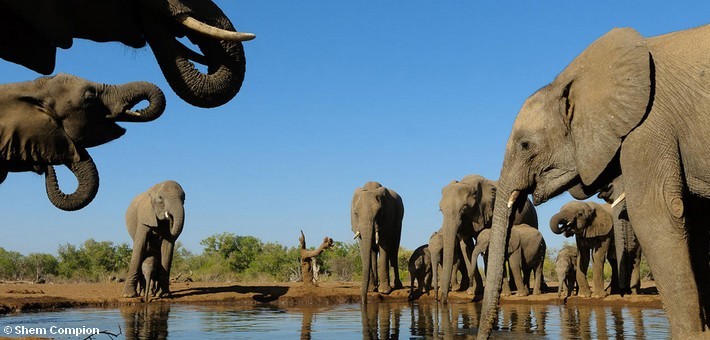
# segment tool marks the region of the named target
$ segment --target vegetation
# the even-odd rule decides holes
[[[278,243],[262,241],[252,236],[244,236],[225,232],[210,236],[200,242],[203,247],[201,254],[195,254],[177,242],[173,260],[172,277],[190,278],[196,281],[254,281],[273,282],[296,281],[300,280],[300,258],[298,245],[287,247]],[[108,241],[98,241],[89,239],[80,245],[64,244],[58,246],[57,256],[45,253],[31,253],[26,255],[0,248],[0,280],[13,281],[37,281],[41,279],[56,282],[99,282],[109,280],[113,277],[123,277],[128,268],[132,247],[126,243],[118,244]],[[347,243],[336,241],[333,247],[323,252],[318,259],[319,281],[360,281],[362,269],[358,243]],[[543,270],[544,276],[548,281],[556,281],[555,259],[559,249],[548,249]],[[407,264],[412,251],[401,247],[398,258],[400,277],[405,286],[409,282]],[[644,280],[649,272],[648,264],[642,258],[641,269],[641,276]],[[605,269],[605,281],[610,279],[611,269],[607,263]]]

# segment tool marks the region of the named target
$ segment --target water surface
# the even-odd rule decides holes
[[[162,304],[154,303],[108,309],[95,308],[71,309],[58,312],[29,313],[0,317],[0,329],[12,328],[11,336],[19,336],[15,330],[45,329],[49,333],[50,327],[74,329],[97,328],[114,334],[123,333],[117,338],[136,339],[223,339],[228,338],[251,339],[397,339],[427,339],[431,338],[466,339],[475,337],[481,303],[453,303],[446,305],[431,303],[391,303],[381,302],[371,304],[362,309],[358,303],[325,307],[298,307],[286,309],[272,306],[247,306]],[[638,338],[661,339],[670,337],[667,318],[661,309],[625,307],[535,305],[501,305],[496,338],[513,339],[527,338],[546,339],[577,339]],[[48,333],[44,336],[63,339],[85,339],[86,335],[77,336]],[[107,335],[100,334],[93,339],[109,339]]]

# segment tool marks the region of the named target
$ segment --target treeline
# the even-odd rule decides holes
[[[171,276],[198,281],[242,281],[283,282],[300,280],[300,270],[299,247],[287,247],[275,242],[264,242],[254,236],[243,236],[225,232],[205,238],[200,243],[203,247],[202,253],[197,254],[185,248],[178,242],[175,249]],[[101,282],[123,277],[128,268],[132,250],[131,246],[125,243],[115,244],[110,241],[97,241],[90,239],[79,245],[65,244],[59,246],[56,256],[46,253],[31,253],[26,255],[0,248],[0,280],[6,281],[91,282]],[[362,269],[358,244],[354,243],[349,244],[335,241],[334,247],[322,253],[318,260],[319,280],[360,281]],[[409,284],[407,264],[412,251],[404,248],[400,248],[398,261],[401,280],[405,285]],[[549,281],[556,281],[554,263],[557,253],[557,249],[548,249],[544,267],[544,277]],[[642,263],[642,279],[649,270],[644,259]],[[605,268],[605,279],[610,279],[611,269],[607,264]]]

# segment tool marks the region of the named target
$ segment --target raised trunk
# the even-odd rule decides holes
[[[99,185],[99,176],[96,166],[91,158],[84,150],[80,161],[65,165],[70,169],[77,179],[78,185],[74,193],[66,194],[61,191],[53,166],[48,166],[46,170],[45,177],[46,192],[51,203],[58,208],[67,211],[73,211],[81,209],[90,203],[95,197],[98,191]]]
[[[245,59],[242,43],[237,41],[221,41],[190,30],[184,33],[190,41],[199,47],[204,57],[195,57],[194,53],[174,38],[175,31],[184,30],[173,21],[166,20],[162,21],[152,17],[144,16],[143,23],[146,28],[147,40],[153,51],[164,75],[171,87],[180,98],[195,106],[208,108],[220,106],[231,100],[238,92],[244,79],[245,67]],[[235,31],[230,21],[216,5],[212,4],[209,13],[204,13],[204,22],[212,26],[226,30]],[[195,67],[194,62],[204,63],[207,68],[207,73],[203,73]]]
[[[563,229],[559,228],[560,223],[565,224],[569,221],[566,220],[566,216],[564,216],[561,212],[556,214],[551,218],[550,223],[550,229],[556,234],[561,234],[565,231]]]
[[[493,325],[497,318],[499,301],[501,290],[503,277],[505,257],[511,224],[511,213],[516,207],[509,207],[508,200],[512,193],[508,188],[507,184],[504,178],[501,178],[496,196],[500,199],[496,199],[489,245],[485,287],[478,337],[480,339],[487,339],[490,335]],[[524,199],[520,199],[516,202],[525,202]]]
[[[441,298],[443,302],[447,302],[448,295],[452,278],[452,274],[455,254],[456,254],[455,249],[458,245],[456,239],[458,229],[460,222],[452,219],[445,216],[442,231],[443,235],[442,239],[443,243],[442,245],[443,253],[443,265],[441,279]]]
[[[107,119],[111,119],[116,121],[135,122],[146,122],[151,121],[161,116],[165,109],[166,103],[163,92],[154,84],[147,82],[132,82],[121,85],[108,85],[104,87],[101,99],[111,112]],[[133,110],[131,109],[143,100],[148,101],[148,105],[145,109]]]

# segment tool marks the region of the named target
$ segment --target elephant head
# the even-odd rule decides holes
[[[561,207],[560,211],[551,218],[550,223],[551,230],[556,234],[564,234],[566,238],[576,235],[584,239],[607,236],[612,231],[613,223],[611,216],[608,210],[596,203],[590,202],[572,201]]]
[[[457,245],[457,235],[461,233],[472,237],[491,225],[496,194],[496,183],[478,175],[468,175],[460,181],[453,181],[442,189],[442,197],[440,203],[440,210],[443,215],[442,231],[443,241],[442,298],[446,302],[450,284],[454,258],[454,250]]]
[[[653,100],[653,63],[643,37],[633,29],[623,28],[611,31],[594,42],[549,84],[538,91],[526,100],[515,121],[508,141],[498,186],[498,196],[503,197],[495,203],[489,259],[489,270],[481,320],[481,336],[488,336],[496,316],[506,240],[508,236],[512,209],[523,203],[522,197],[532,194],[534,203],[540,204],[568,189],[576,199],[585,199],[619,175],[618,154],[622,141],[628,133],[640,124]]]
[[[157,184],[152,187],[146,192],[150,204],[144,204],[139,207],[138,214],[138,218],[140,223],[149,227],[158,228],[160,235],[163,239],[174,242],[182,232],[184,224],[184,208],[185,194],[181,186],[175,181],[169,180]],[[165,226],[165,228],[160,228],[159,227]]]
[[[48,74],[54,71],[56,47],[71,48],[73,38],[82,38],[99,42],[116,41],[135,48],[143,47],[147,42],[151,47],[166,79],[177,95],[190,104],[201,107],[215,107],[230,101],[240,89],[245,74],[245,59],[241,41],[253,39],[253,34],[236,32],[231,23],[219,7],[209,0],[143,0],[135,1],[113,0],[92,1],[76,0],[62,0],[26,1],[0,0],[0,31],[13,32],[0,41],[0,57],[24,66],[43,74]],[[201,54],[191,50],[176,39],[185,36],[201,50]],[[195,67],[196,63],[208,67],[204,74]]]
[[[153,84],[145,82],[136,82],[119,85],[113,85],[94,83],[78,77],[62,74],[50,77],[43,77],[34,81],[0,85],[0,179],[4,179],[8,172],[31,171],[46,175],[46,188],[49,199],[58,208],[69,211],[81,209],[92,201],[98,191],[99,181],[97,169],[86,148],[103,144],[118,138],[125,133],[125,129],[117,125],[118,121],[143,122],[154,120],[165,110],[165,99],[161,90]],[[78,186],[73,194],[65,194],[59,188],[53,165],[65,164],[77,176]],[[140,110],[132,110],[133,106],[146,99],[150,106]]]

